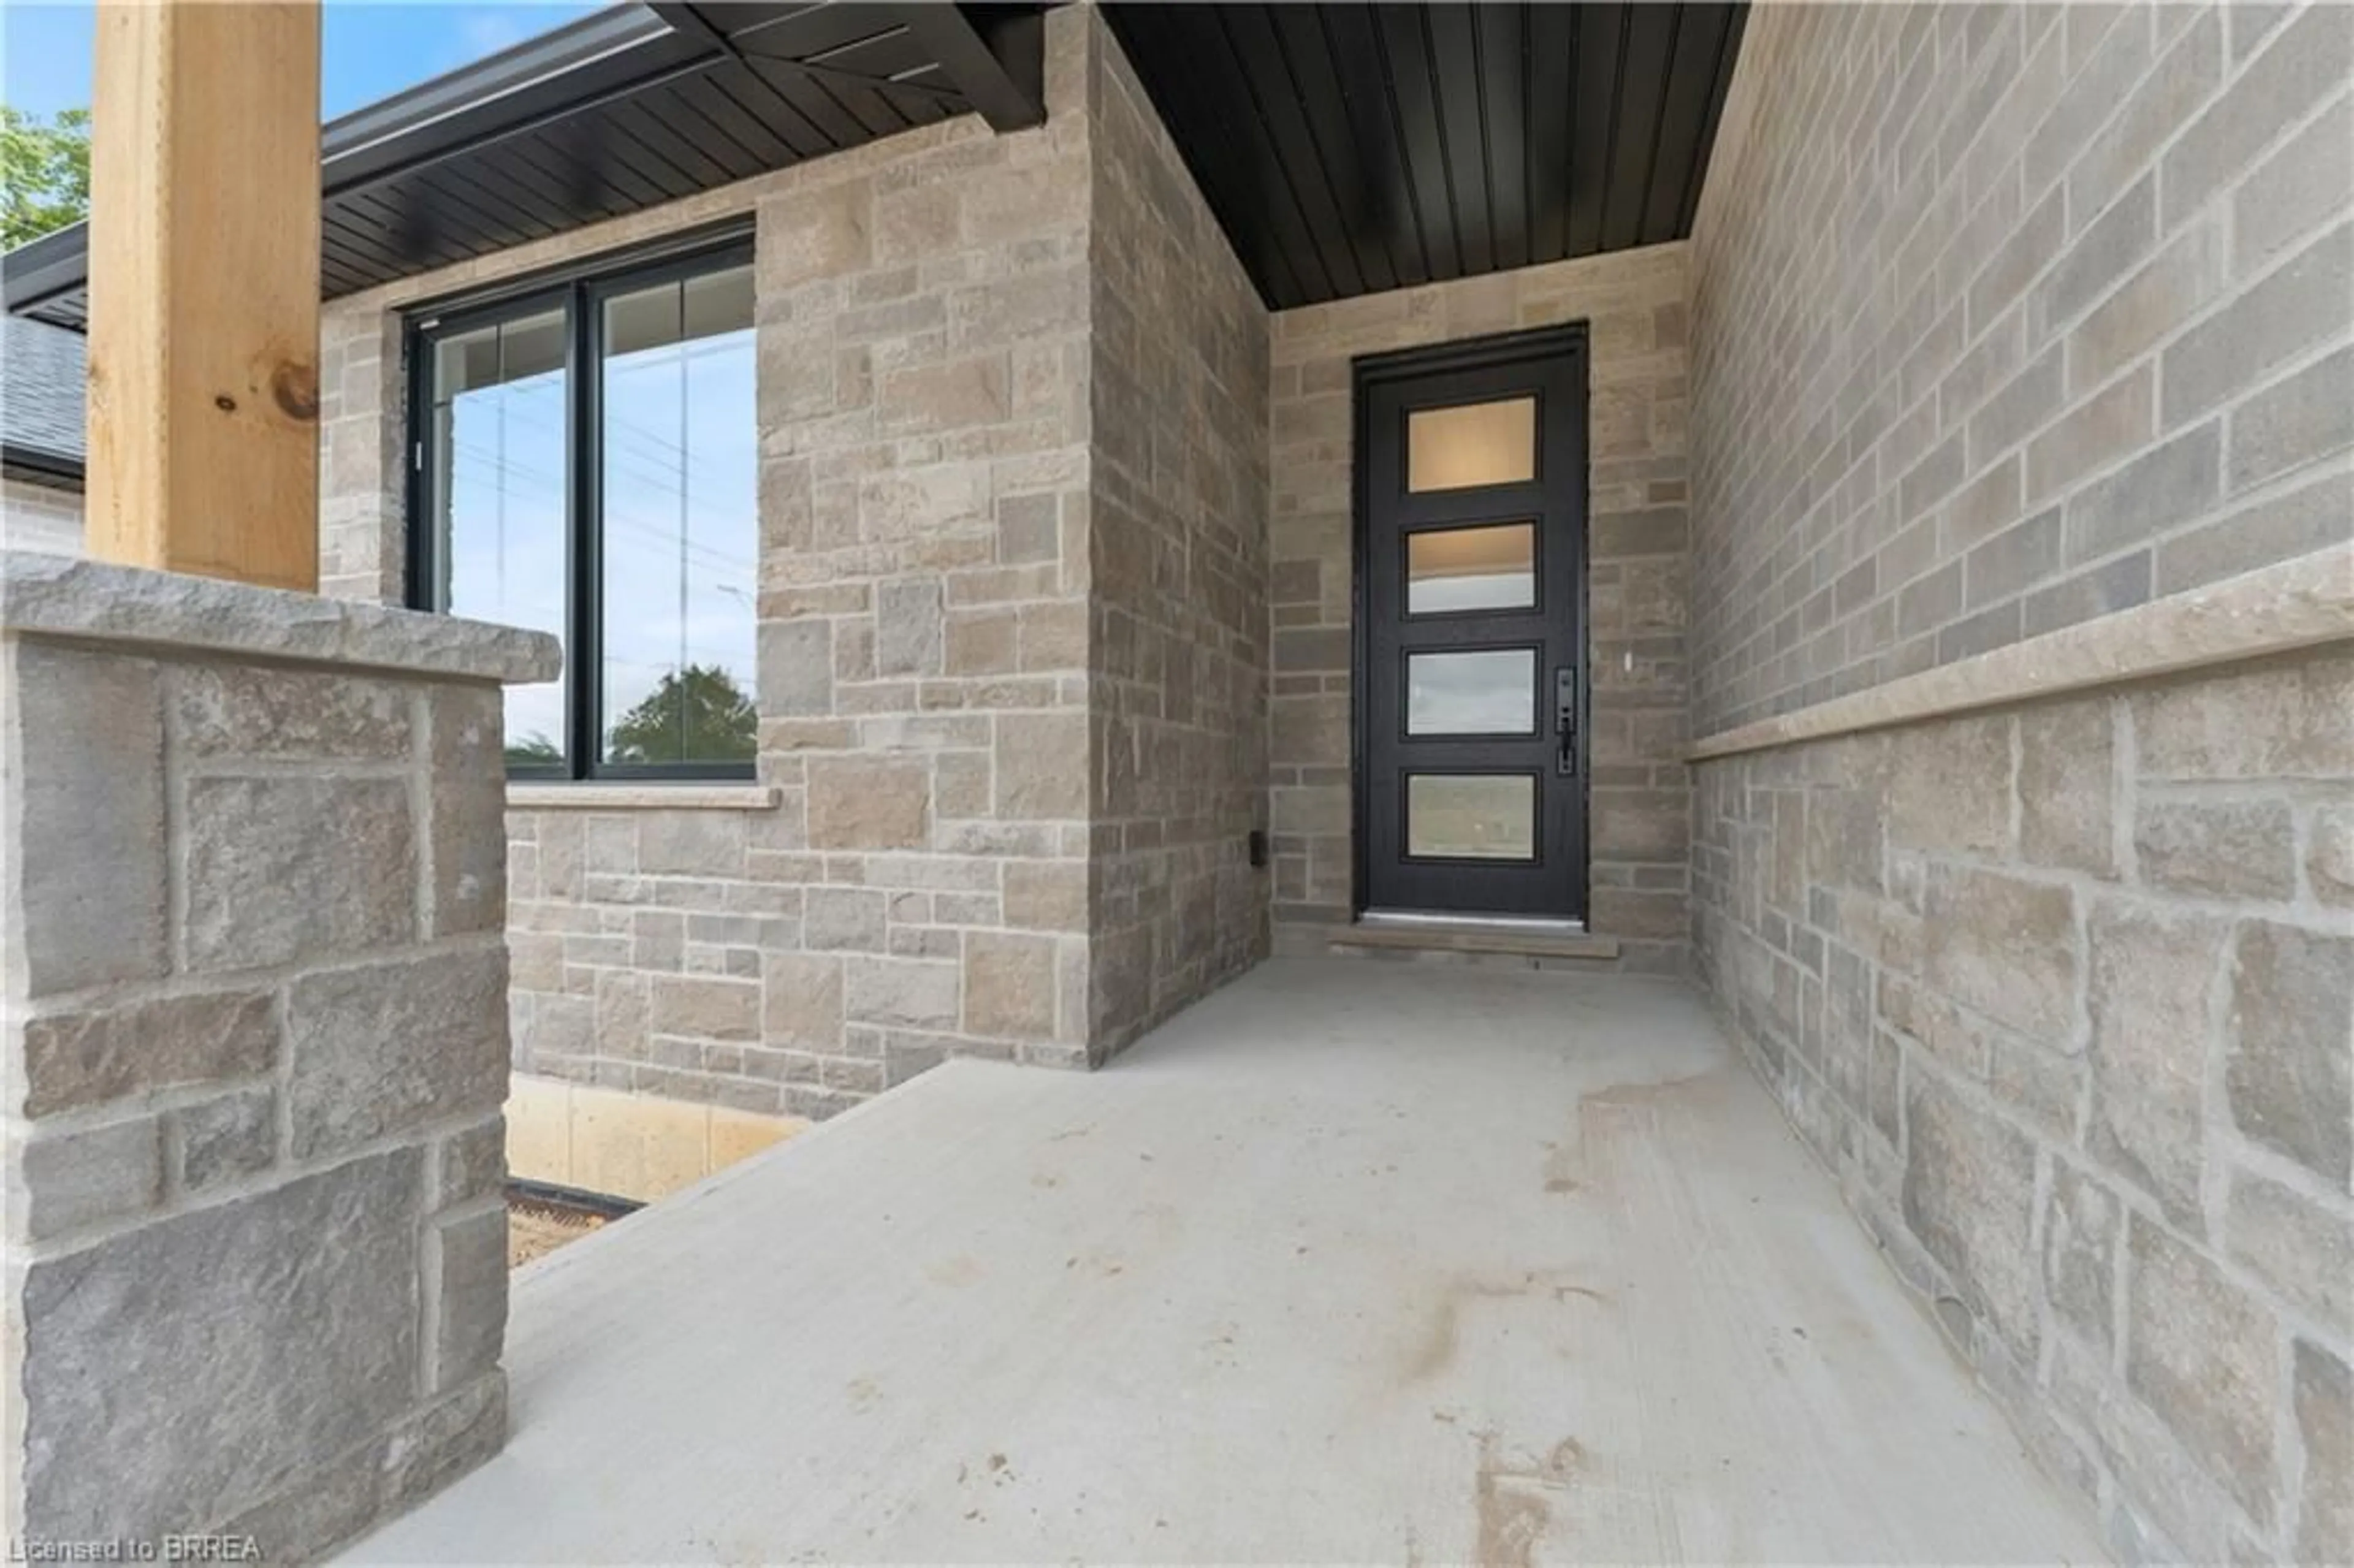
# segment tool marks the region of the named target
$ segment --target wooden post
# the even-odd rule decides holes
[[[240,0],[110,0],[98,5],[93,107],[89,334],[88,525],[91,555],[125,564],[315,592],[318,580],[318,321],[321,270],[320,15],[317,0],[258,5]]]

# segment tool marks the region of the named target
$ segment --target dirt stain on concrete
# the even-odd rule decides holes
[[[1532,1563],[1534,1548],[1551,1521],[1551,1510],[1547,1499],[1500,1477],[1481,1472],[1478,1498],[1478,1534],[1475,1561],[1486,1568],[1527,1568]]]
[[[1623,1110],[1653,1111],[1659,1105],[1685,1094],[1723,1085],[1728,1075],[1724,1067],[1713,1067],[1650,1083],[1616,1084],[1588,1091],[1579,1097],[1579,1112]],[[1543,1142],[1545,1152],[1541,1176],[1544,1192],[1565,1195],[1585,1190],[1586,1174],[1582,1139],[1575,1137]]]
[[[1537,1547],[1553,1524],[1555,1504],[1565,1497],[1567,1486],[1585,1462],[1585,1451],[1575,1437],[1563,1437],[1540,1462],[1517,1461],[1506,1456],[1494,1431],[1479,1433],[1479,1446],[1473,1497],[1477,1534],[1474,1560],[1485,1568],[1530,1568]]]
[[[1406,1361],[1405,1374],[1409,1383],[1435,1376],[1453,1361],[1459,1348],[1462,1317],[1467,1308],[1479,1301],[1549,1296],[1556,1304],[1577,1297],[1602,1305],[1609,1299],[1603,1292],[1544,1271],[1526,1271],[1506,1277],[1457,1276],[1443,1281],[1426,1327]]]
[[[1580,1104],[1585,1107],[1643,1107],[1725,1078],[1729,1069],[1723,1065],[1650,1083],[1636,1084],[1617,1084],[1582,1095]]]

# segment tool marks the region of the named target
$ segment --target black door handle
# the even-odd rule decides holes
[[[1556,669],[1554,686],[1554,729],[1558,740],[1557,770],[1562,777],[1573,777],[1577,771],[1577,679],[1575,666],[1564,665]]]

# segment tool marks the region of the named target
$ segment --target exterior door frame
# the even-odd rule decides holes
[[[1352,665],[1351,670],[1352,919],[1362,918],[1368,908],[1370,884],[1369,714],[1373,633],[1368,570],[1371,539],[1372,387],[1381,382],[1554,356],[1575,358],[1578,379],[1579,459],[1574,474],[1575,524],[1580,533],[1575,593],[1577,647],[1576,729],[1583,755],[1575,778],[1577,811],[1584,823],[1579,858],[1568,873],[1576,878],[1575,905],[1586,916],[1591,911],[1593,741],[1590,597],[1591,385],[1588,324],[1583,321],[1358,355],[1352,360],[1351,471]]]

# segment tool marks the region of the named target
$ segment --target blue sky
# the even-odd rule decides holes
[[[602,7],[603,0],[525,0],[522,3],[474,4],[448,0],[325,0],[323,49],[323,114],[329,119]],[[6,0],[0,7],[0,98],[12,107],[44,116],[89,103],[93,11],[90,5]]]

